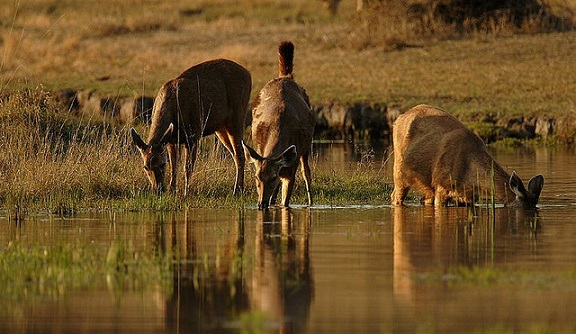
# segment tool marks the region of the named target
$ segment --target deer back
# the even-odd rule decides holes
[[[256,150],[264,157],[274,156],[281,153],[291,145],[295,145],[299,156],[310,150],[315,123],[315,119],[309,105],[308,98],[304,90],[293,80],[289,78],[276,78],[267,83],[259,95],[257,105],[253,108],[252,137]]]
[[[244,127],[246,107],[251,89],[251,77],[249,72],[241,66],[229,60],[219,59],[199,64],[190,68],[174,79],[164,84],[160,89],[155,100],[152,117],[152,123],[148,141],[150,142],[161,137],[171,122],[175,124],[175,131],[171,140],[180,142],[187,138],[198,138],[212,134],[223,126],[231,126]]]

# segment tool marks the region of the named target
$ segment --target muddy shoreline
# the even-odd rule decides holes
[[[344,104],[336,102],[313,103],[312,107],[316,117],[315,138],[327,140],[366,141],[389,141],[391,134],[391,126],[397,116],[405,110],[379,103],[359,102],[348,104]],[[486,142],[490,143],[508,138],[521,140],[534,139],[554,139],[557,143],[572,144],[576,133],[576,117],[569,115],[556,116],[548,115],[507,117],[501,118],[491,114],[483,114],[479,113],[463,121]],[[155,98],[150,96],[116,96],[101,94],[91,91],[78,91],[68,89],[51,93],[52,97],[63,111],[69,112],[77,115],[96,116],[115,119],[124,124],[149,123]],[[251,114],[247,113],[246,125],[251,123]]]

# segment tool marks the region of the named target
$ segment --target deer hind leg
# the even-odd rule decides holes
[[[178,145],[173,144],[169,143],[167,146],[167,150],[170,164],[170,177],[169,188],[171,192],[175,192],[176,188],[176,182],[178,173],[177,172],[178,150]]]
[[[441,186],[437,186],[435,192],[434,199],[434,203],[436,207],[438,207],[447,206],[448,202],[451,198],[449,190],[444,188]]]
[[[184,192],[184,196],[186,196],[188,192],[189,187],[189,183],[191,178],[197,156],[197,152],[198,142],[196,141],[189,146],[185,146],[185,169]]]
[[[244,180],[245,158],[244,151],[242,145],[242,133],[238,134],[234,134],[230,133],[227,129],[223,129],[216,132],[216,134],[221,142],[232,155],[235,163],[236,169],[235,183],[234,188],[233,195],[240,195],[243,191]]]
[[[301,164],[301,168],[306,187],[307,194],[308,198],[308,205],[312,207],[311,179],[312,180],[310,167],[309,164],[309,153],[306,153],[301,156],[300,160]]]

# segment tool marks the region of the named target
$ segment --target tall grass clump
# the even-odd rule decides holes
[[[380,205],[384,203],[390,203],[390,197],[393,187],[390,181],[385,177],[386,173],[387,161],[383,162],[380,168],[375,167],[376,162],[373,155],[369,152],[363,152],[360,160],[354,164],[350,170],[346,171],[333,169],[328,166],[322,167],[313,166],[313,177],[312,186],[315,204],[334,206],[349,205],[360,205],[365,204],[376,205]],[[305,194],[299,195],[300,191],[295,191],[297,195],[297,199]]]
[[[0,121],[2,125],[0,129],[0,205],[9,210],[15,208],[36,209],[62,213],[74,211],[92,201],[133,196],[136,190],[144,187],[143,180],[134,176],[134,159],[130,159],[131,151],[124,132],[102,121],[83,120],[61,110],[46,91],[38,90],[25,90],[9,94],[0,101]]]
[[[214,147],[213,136],[202,141],[199,155],[187,197],[182,196],[183,173],[179,164],[179,192],[175,194],[166,193],[161,195],[152,192],[143,171],[140,158],[128,134],[128,127],[119,125],[105,119],[86,119],[62,108],[49,92],[38,89],[20,91],[7,94],[0,102],[0,206],[9,211],[13,219],[20,219],[30,210],[64,214],[86,209],[157,210],[177,210],[191,206],[211,206],[236,205],[239,200],[231,197],[235,174],[233,162],[229,154],[218,147]]]

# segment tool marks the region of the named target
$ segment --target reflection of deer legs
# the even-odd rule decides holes
[[[308,157],[309,159],[309,154],[308,152],[304,154],[303,154],[300,159],[302,172],[304,179],[306,187],[308,199],[308,202],[309,206],[312,206],[311,182],[312,178],[311,177],[311,172]]]
[[[233,195],[240,195],[243,190],[244,178],[245,158],[244,151],[242,145],[242,133],[240,130],[240,134],[233,134],[226,129],[222,129],[215,132],[219,139],[227,149],[232,155],[235,163],[236,169],[236,174]]]

